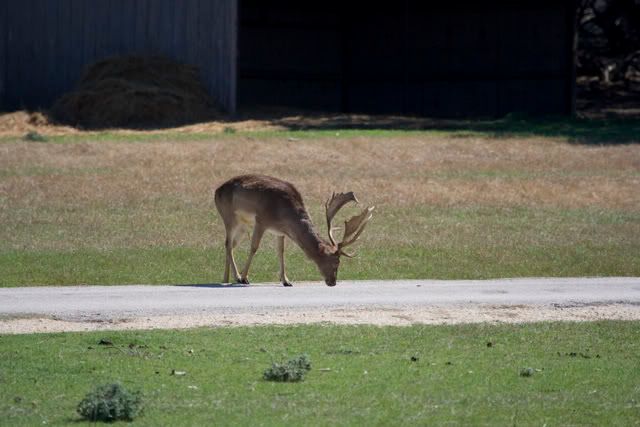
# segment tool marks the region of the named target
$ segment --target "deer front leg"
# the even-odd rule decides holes
[[[259,247],[260,242],[265,232],[265,228],[260,224],[256,221],[253,232],[251,240],[251,245],[249,255],[245,266],[242,272],[239,282],[245,284],[249,284],[248,277],[249,269],[253,258]]]
[[[292,285],[286,275],[285,268],[284,254],[285,242],[285,236],[278,236],[278,243],[277,247],[278,255],[280,263],[280,280],[284,287],[291,287]]]

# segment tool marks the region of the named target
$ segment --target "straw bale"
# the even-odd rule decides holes
[[[89,128],[104,128],[125,127],[129,128],[162,127],[191,123],[215,118],[218,111],[199,77],[198,69],[191,65],[181,64],[164,57],[150,56],[125,56],[110,58],[94,63],[87,68],[74,90],[64,95],[55,102],[51,110],[52,115],[58,122]]]

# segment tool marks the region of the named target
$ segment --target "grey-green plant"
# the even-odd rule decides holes
[[[307,354],[302,354],[290,359],[286,362],[278,363],[280,362],[274,362],[271,367],[266,370],[263,374],[263,378],[268,381],[287,382],[294,382],[303,381],[305,376],[311,369],[311,363]]]
[[[525,367],[527,368],[522,368],[520,371],[520,376],[523,377],[530,377],[534,375],[535,371],[535,369],[530,367]]]
[[[95,421],[113,422],[119,420],[131,421],[142,412],[143,406],[142,400],[140,392],[131,392],[118,383],[99,385],[84,397],[77,407],[77,411],[80,416],[86,420]]]

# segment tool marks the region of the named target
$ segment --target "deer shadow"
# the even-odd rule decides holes
[[[209,284],[175,284],[174,286],[179,287],[183,287],[206,288],[222,288],[226,289],[241,288],[246,288],[251,286],[251,285],[236,283],[223,284],[221,283],[211,283]]]

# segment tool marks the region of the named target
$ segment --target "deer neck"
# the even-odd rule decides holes
[[[289,237],[302,249],[307,256],[319,265],[320,265],[327,256],[327,248],[331,246],[331,245],[318,235],[309,217],[305,216],[295,224],[290,231]]]

